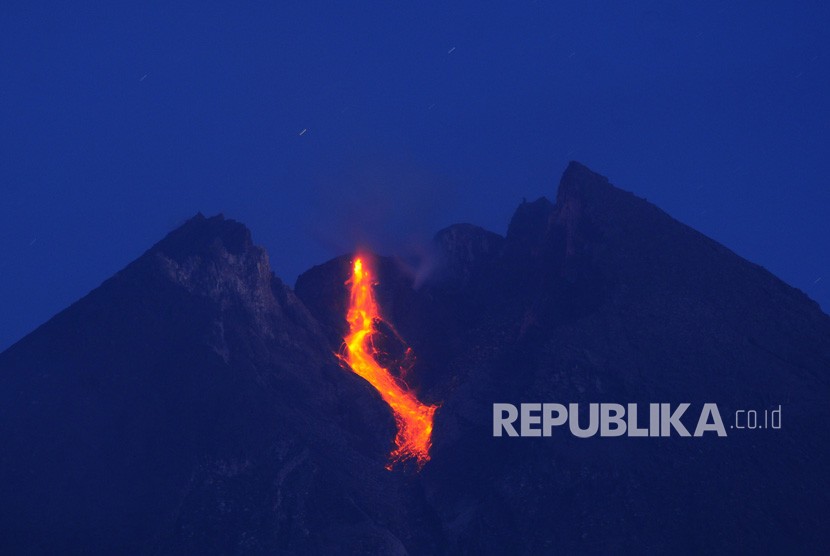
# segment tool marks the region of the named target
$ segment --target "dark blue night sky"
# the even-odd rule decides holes
[[[363,243],[388,253],[416,251],[439,227],[469,221],[501,233],[521,198],[553,197],[560,172],[574,158],[773,272],[830,309],[830,191],[825,180],[830,173],[830,10],[826,2],[768,3],[548,2],[390,5],[339,3],[236,3],[182,6],[169,3],[43,3],[10,1],[0,6],[0,107],[0,229],[2,244],[0,283],[0,350],[92,289],[194,213],[223,213],[250,226],[255,240],[269,250],[274,271],[290,284],[305,269]]]

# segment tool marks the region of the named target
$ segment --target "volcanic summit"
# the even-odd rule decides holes
[[[306,271],[291,289],[271,272],[267,253],[253,243],[246,226],[220,216],[195,216],[103,284],[0,354],[0,553],[247,554],[508,554],[596,552],[823,552],[830,545],[827,423],[830,368],[830,319],[807,295],[575,161],[566,168],[554,199],[520,203],[504,236],[465,223],[438,231],[432,244],[438,266],[422,284],[395,258],[376,255],[374,294],[383,317],[413,350],[406,384],[426,408],[436,406],[429,459],[420,469],[388,466],[396,435],[396,416],[376,389],[337,358],[348,332],[349,285],[356,256],[348,253]],[[723,412],[782,405],[782,428],[699,438],[493,438],[492,407],[494,402],[717,403]]]

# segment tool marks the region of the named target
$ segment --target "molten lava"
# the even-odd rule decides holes
[[[347,314],[349,333],[340,357],[355,373],[369,382],[379,393],[392,410],[397,424],[396,448],[390,455],[389,470],[394,463],[414,458],[420,469],[430,458],[429,454],[434,414],[438,406],[422,404],[403,379],[395,376],[377,361],[378,351],[375,346],[376,325],[382,322],[373,290],[374,283],[370,272],[364,265],[363,259],[355,258],[352,277],[345,283],[351,286],[349,308]]]

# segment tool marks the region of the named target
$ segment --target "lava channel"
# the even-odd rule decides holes
[[[396,377],[378,361],[379,350],[375,347],[375,338],[378,333],[377,325],[383,322],[373,290],[374,282],[371,272],[364,263],[364,258],[359,257],[354,260],[352,277],[345,283],[350,286],[350,302],[346,317],[349,325],[349,333],[338,357],[355,373],[370,383],[392,409],[397,427],[395,441],[396,447],[390,454],[389,470],[396,463],[414,459],[419,470],[430,458],[431,438],[434,414],[438,406],[421,403],[402,377]]]

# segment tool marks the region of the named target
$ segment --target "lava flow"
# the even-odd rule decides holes
[[[373,290],[374,283],[370,272],[364,265],[363,259],[355,258],[352,277],[345,283],[351,286],[349,308],[347,314],[349,333],[340,357],[355,373],[369,382],[380,394],[393,411],[397,426],[396,448],[390,455],[391,462],[387,468],[394,464],[414,457],[419,469],[430,459],[429,454],[434,413],[438,406],[422,404],[404,381],[392,374],[377,361],[378,351],[375,347],[374,337],[377,333],[376,325],[382,321]]]

